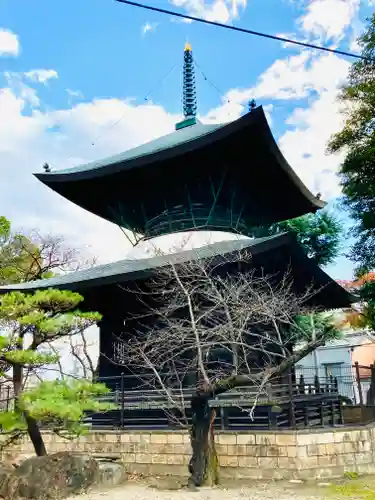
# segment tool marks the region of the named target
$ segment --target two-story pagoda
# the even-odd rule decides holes
[[[296,290],[302,290],[312,282],[318,291],[312,300],[323,309],[347,307],[351,299],[349,294],[308,258],[292,236],[283,234],[267,238],[248,238],[251,228],[293,218],[308,213],[314,213],[325,204],[306,188],[279,150],[268,124],[262,107],[251,106],[247,114],[228,124],[203,124],[198,121],[192,47],[187,43],[184,52],[183,95],[184,120],[177,124],[174,132],[144,145],[104,159],[64,170],[35,174],[39,180],[59,194],[83,208],[125,229],[136,237],[137,242],[128,259],[44,280],[3,287],[2,292],[13,290],[32,291],[37,289],[54,288],[74,290],[82,293],[85,299],[84,307],[101,312],[99,377],[117,376],[126,369],[111,362],[121,355],[114,339],[120,336],[125,337],[132,327],[131,317],[137,307],[137,298],[133,293],[124,299],[124,288],[117,285],[143,281],[168,261],[181,262],[197,258],[194,242],[207,230],[216,242],[200,247],[199,257],[221,255],[248,248],[252,255],[253,266],[267,273],[284,273],[291,268]],[[148,256],[144,254],[144,246],[150,241],[158,247],[163,246],[163,239],[171,242],[172,234],[178,235],[191,231],[190,248],[168,255]]]

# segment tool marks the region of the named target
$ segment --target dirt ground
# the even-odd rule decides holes
[[[73,497],[68,500],[191,500],[272,500],[341,500],[345,499],[368,500],[375,500],[375,477],[356,479],[344,479],[340,481],[329,483],[298,484],[287,482],[271,482],[265,483],[261,482],[238,484],[229,484],[215,488],[201,488],[196,491],[190,491],[184,488],[178,489],[179,484],[174,480],[167,482],[160,481],[128,482],[123,486],[109,491],[94,491],[78,497]]]

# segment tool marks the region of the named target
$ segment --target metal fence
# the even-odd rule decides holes
[[[8,383],[6,384],[1,384],[0,387],[0,411],[9,411],[11,410],[14,398],[13,395],[13,387]]]
[[[374,365],[365,366],[357,363],[353,365],[336,364],[330,365],[320,365],[317,367],[301,367],[297,365],[295,369],[295,373],[296,379],[301,380],[308,386],[323,383],[328,380],[335,380],[337,384],[337,391],[343,401],[349,405],[364,405],[373,406],[375,403],[373,391],[373,386],[375,386],[375,369]]]

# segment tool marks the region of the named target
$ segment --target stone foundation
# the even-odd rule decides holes
[[[336,477],[342,476],[346,472],[375,473],[375,426],[342,429],[300,431],[228,432],[220,431],[215,434],[222,476],[234,478],[273,479],[306,479]],[[150,474],[186,476],[190,453],[189,437],[187,432],[155,431],[150,432],[120,431],[95,431],[71,442],[50,433],[44,433],[45,442],[49,453],[65,450],[83,453],[91,453],[95,456],[117,458],[122,461],[130,472]],[[31,443],[25,438],[22,442],[9,448],[3,455],[3,459],[19,459],[33,454]]]

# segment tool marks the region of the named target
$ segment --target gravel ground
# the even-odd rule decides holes
[[[97,491],[85,494],[78,497],[72,497],[68,500],[180,500],[238,500],[242,499],[251,500],[322,500],[326,498],[324,487],[307,488],[302,485],[297,485],[286,483],[281,483],[255,484],[252,486],[245,486],[234,488],[202,488],[197,491],[190,491],[185,489],[170,491],[164,491],[152,488],[145,484],[140,484],[128,483],[125,486],[107,491]],[[334,500],[334,498],[330,496],[330,500]]]

